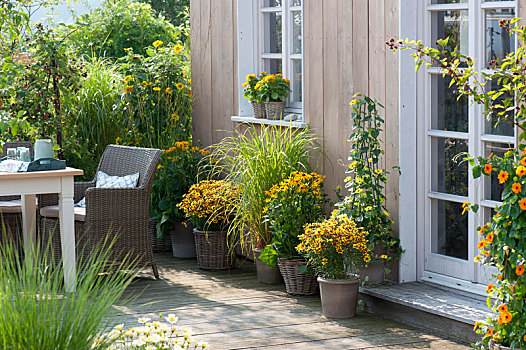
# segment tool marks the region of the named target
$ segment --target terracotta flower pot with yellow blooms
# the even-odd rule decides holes
[[[335,214],[323,222],[310,224],[305,227],[305,232],[299,237],[301,242],[296,249],[304,256],[318,275],[323,313],[328,318],[347,318],[355,316],[358,298],[359,276],[348,271],[357,271],[371,260],[366,238],[368,233],[361,228],[345,214],[339,215]]]

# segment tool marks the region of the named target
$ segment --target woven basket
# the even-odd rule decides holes
[[[518,350],[518,348],[513,348],[502,346],[501,345],[496,343],[494,339],[490,339],[489,344],[489,350],[513,350],[517,349]]]
[[[234,260],[229,251],[227,241],[227,231],[202,231],[194,229],[196,248],[198,267],[204,270],[227,270],[232,268]]]
[[[279,120],[283,118],[283,114],[285,103],[286,102],[265,102],[265,106],[266,114],[267,118],[273,120]]]
[[[149,220],[148,230],[152,248],[154,252],[167,252],[172,250],[171,238],[169,234],[162,238],[158,238],[156,228],[157,221],[151,218]]]
[[[252,106],[254,115],[254,117],[259,119],[266,118],[266,115],[265,106],[263,103],[259,102],[260,103],[252,101],[251,102]]]
[[[314,275],[303,274],[299,272],[299,267],[305,265],[306,263],[304,259],[294,259],[278,258],[278,264],[279,268],[285,282],[287,293],[293,295],[312,295],[318,292],[319,285]]]

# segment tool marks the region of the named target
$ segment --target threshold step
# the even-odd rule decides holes
[[[414,282],[399,284],[386,284],[360,287],[360,298],[363,302],[363,307],[366,312],[396,320],[466,343],[476,342],[481,337],[472,330],[476,321],[481,321],[492,315],[492,312],[488,309],[485,298],[479,295],[451,290],[428,283]]]

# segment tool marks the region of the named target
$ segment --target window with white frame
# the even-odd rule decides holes
[[[291,91],[286,104],[286,112],[298,114],[301,118],[303,107],[303,0],[238,0],[238,52],[239,84],[244,83],[246,74],[257,74],[262,71],[272,74],[282,73],[283,77],[289,79]],[[251,112],[250,106],[240,91],[240,116],[250,116]]]

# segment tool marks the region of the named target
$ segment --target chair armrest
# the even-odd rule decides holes
[[[75,182],[74,185],[74,202],[76,203],[85,197],[86,190],[91,187],[95,187],[95,183],[96,182],[93,181],[89,182]]]

